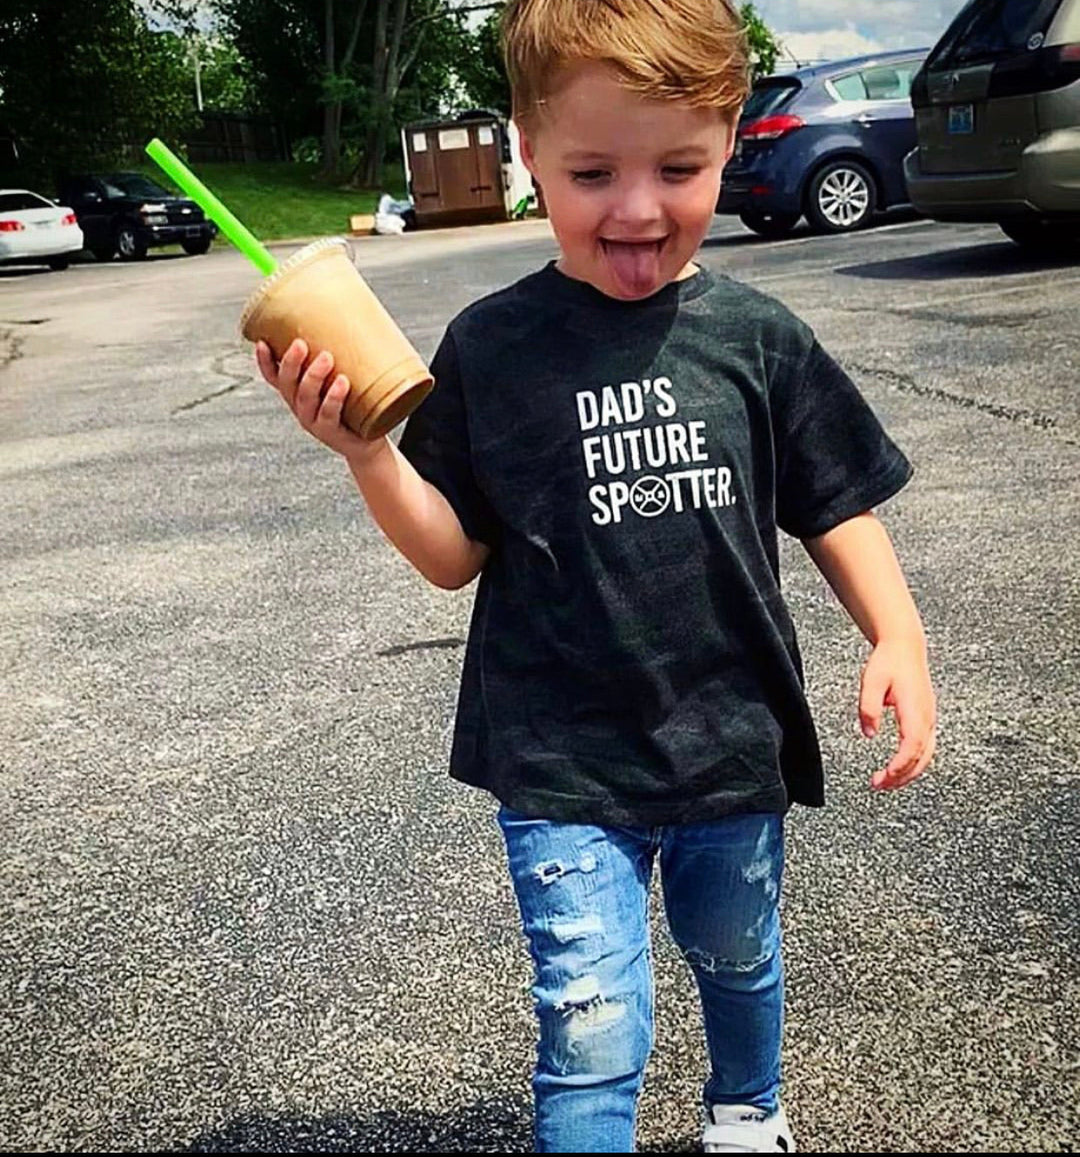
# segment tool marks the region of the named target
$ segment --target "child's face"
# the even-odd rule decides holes
[[[650,296],[671,281],[690,275],[695,268],[690,264],[713,219],[724,165],[730,157],[734,138],[733,125],[714,110],[693,108],[674,102],[645,100],[624,88],[605,65],[589,64],[578,66],[551,98],[530,131],[522,131],[522,158],[542,188],[550,219],[563,255],[557,266],[567,275],[589,283],[611,297],[630,301]]]

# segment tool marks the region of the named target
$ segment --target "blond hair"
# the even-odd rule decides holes
[[[556,89],[560,72],[578,63],[595,62],[610,65],[626,88],[647,99],[676,100],[694,107],[713,108],[735,119],[750,90],[749,50],[743,21],[728,0],[509,0],[502,18],[502,44],[513,97],[513,118],[526,126],[540,112],[547,97]]]

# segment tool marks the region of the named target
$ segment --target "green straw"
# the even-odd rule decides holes
[[[183,163],[161,140],[154,138],[146,147],[146,152],[185,193],[201,207],[204,211],[220,228],[229,241],[234,245],[267,277],[277,269],[277,261],[245,226],[220,202],[217,197],[198,180]]]

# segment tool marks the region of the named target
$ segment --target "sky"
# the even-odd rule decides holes
[[[791,54],[801,61],[831,60],[885,50],[932,47],[965,0],[755,0],[755,8]]]
[[[965,0],[755,0],[755,6],[767,24],[779,37],[788,51],[784,63],[792,67],[791,55],[803,62],[836,59],[878,51],[932,46]],[[483,0],[454,0],[468,7]],[[206,0],[198,0],[204,10],[210,6]],[[483,20],[483,15],[477,14],[476,21]],[[211,23],[204,15],[203,25]]]

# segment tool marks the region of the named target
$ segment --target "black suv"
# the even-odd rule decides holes
[[[109,260],[118,252],[123,260],[143,259],[149,248],[178,242],[189,255],[203,254],[207,252],[217,231],[216,225],[206,219],[201,208],[191,200],[169,192],[141,173],[127,172],[102,176],[84,175],[65,178],[58,183],[58,200],[73,209],[85,238],[85,246],[101,261]]]

